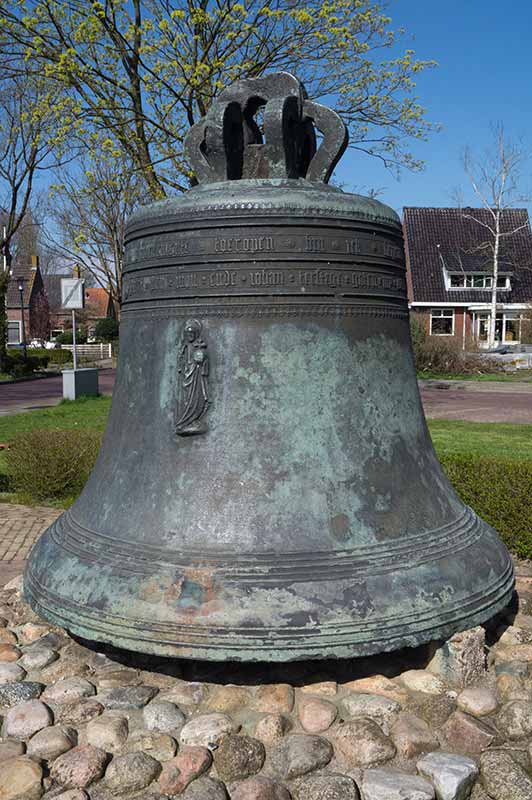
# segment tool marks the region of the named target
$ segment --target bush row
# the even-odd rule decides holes
[[[443,456],[440,460],[452,484],[463,501],[474,509],[482,518],[496,529],[508,548],[519,558],[532,559],[532,461],[516,461],[474,456]]]
[[[532,558],[532,461],[521,462],[473,456],[445,456],[440,460],[451,482],[462,499],[499,532],[509,549],[520,558]],[[52,499],[59,500],[75,496],[80,492],[92,469],[101,443],[101,433],[79,430],[35,430],[15,435],[6,454],[9,488],[36,502]]]
[[[463,351],[461,339],[453,336],[430,336],[427,331],[423,320],[419,315],[411,314],[410,321],[411,336],[417,373],[455,374],[460,375],[479,373],[489,373],[501,371],[501,366],[496,360],[474,352]],[[470,342],[470,349],[474,349],[474,344]]]

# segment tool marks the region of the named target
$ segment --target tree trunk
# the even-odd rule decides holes
[[[0,274],[0,373],[6,371],[6,365],[7,349],[6,345],[7,339],[7,309],[6,307],[7,281],[4,275]]]
[[[493,255],[493,277],[491,295],[491,313],[489,325],[488,345],[490,349],[495,347],[496,317],[497,301],[497,288],[499,261],[500,237],[500,210],[496,212],[495,228],[494,246]]]

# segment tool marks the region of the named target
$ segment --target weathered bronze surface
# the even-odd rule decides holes
[[[335,113],[309,101],[296,78],[283,74],[230,86],[188,137],[187,153],[200,184],[181,197],[156,203],[133,215],[127,230],[120,359],[110,418],[98,462],[81,497],[42,537],[31,554],[25,577],[25,595],[39,613],[79,635],[139,651],[190,658],[281,661],[294,659],[357,656],[423,643],[485,621],[508,602],[514,585],[510,557],[494,531],[457,498],[437,461],[425,423],[416,381],[409,333],[401,227],[395,212],[380,203],[327,186],[326,181],[346,145],[345,127]],[[262,108],[264,139],[254,115]],[[314,126],[323,134],[318,148]]]

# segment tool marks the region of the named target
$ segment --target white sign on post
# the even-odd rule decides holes
[[[62,308],[72,310],[73,353],[73,361],[74,373],[77,369],[76,334],[75,310],[84,308],[84,280],[77,278],[61,278]]]
[[[84,308],[84,280],[76,278],[61,278],[61,285],[62,307],[65,309],[72,310]]]

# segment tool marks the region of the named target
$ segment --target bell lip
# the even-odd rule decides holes
[[[206,620],[204,625],[172,625],[167,622],[157,623],[148,628],[142,620],[121,617],[97,608],[89,609],[70,598],[60,596],[47,586],[41,585],[33,571],[33,560],[38,559],[40,547],[60,548],[46,531],[29,558],[24,577],[24,596],[38,614],[83,639],[149,655],[217,662],[230,661],[255,663],[307,661],[364,657],[422,645],[434,641],[443,640],[460,631],[466,630],[488,621],[510,603],[514,587],[513,563],[502,542],[498,542],[502,559],[494,579],[481,591],[463,596],[457,602],[433,609],[424,615],[418,612],[410,616],[416,621],[405,623],[404,612],[379,623],[347,618],[337,623],[325,623],[310,630],[304,626],[293,631],[285,625],[274,628],[262,627],[249,633],[237,628],[223,630]]]
[[[307,216],[347,217],[353,222],[362,222],[390,226],[400,233],[402,229],[400,217],[392,208],[376,199],[353,193],[348,193],[327,184],[311,182],[304,179],[270,178],[225,181],[195,186],[180,196],[167,198],[143,206],[133,213],[126,224],[125,241],[135,233],[156,223],[168,225],[173,221],[196,221],[203,213],[209,220],[213,215],[220,215],[225,219],[232,216],[258,216],[261,212],[270,215],[289,214],[296,220]]]

